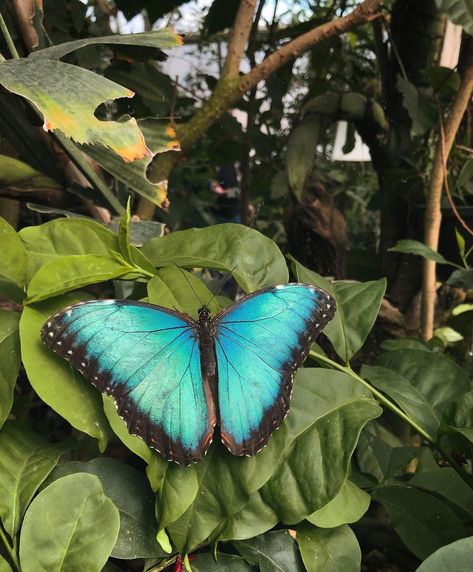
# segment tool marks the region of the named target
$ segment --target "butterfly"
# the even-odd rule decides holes
[[[208,450],[218,425],[221,440],[232,454],[252,456],[265,446],[274,430],[278,428],[289,410],[294,374],[307,357],[312,342],[334,315],[336,302],[327,292],[314,286],[298,283],[291,283],[269,287],[246,296],[225,308],[212,318],[206,305],[199,308],[197,321],[182,313],[159,306],[130,300],[102,300],[83,302],[68,307],[52,316],[44,325],[41,332],[42,341],[59,355],[65,358],[102,392],[112,397],[131,434],[139,436],[168,460],[185,465],[201,460]]]

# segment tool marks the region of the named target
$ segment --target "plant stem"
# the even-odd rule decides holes
[[[314,359],[329,365],[333,368],[345,373],[364,385],[380,402],[395,413],[413,428],[418,433],[431,444],[434,444],[434,439],[426,430],[421,427],[401,409],[393,402],[368,382],[352,370],[350,366],[344,366],[318,353],[311,351],[309,355]]]
[[[0,13],[0,28],[5,38],[8,47],[10,52],[13,59],[19,59],[20,57],[18,51],[17,51],[12,38],[8,29],[5,21],[1,12]]]
[[[15,572],[20,572],[21,569],[18,557],[14,549],[8,540],[1,524],[0,525],[0,539],[3,543],[6,550],[13,566]]]

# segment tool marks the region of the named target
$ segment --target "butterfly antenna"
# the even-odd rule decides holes
[[[185,279],[196,297],[199,302],[200,306],[204,306],[204,304],[197,293],[192,284],[188,278],[184,270],[175,263],[174,263],[177,268],[181,271]]]
[[[207,304],[208,307],[210,304],[216,296],[218,296],[228,279],[233,273],[234,271],[237,267],[237,265],[235,265],[224,277],[215,293],[214,293],[210,299]]]

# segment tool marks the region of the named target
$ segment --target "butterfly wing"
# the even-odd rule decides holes
[[[218,401],[221,438],[226,447],[235,455],[253,455],[266,445],[272,433],[280,424],[288,412],[293,382],[293,374],[302,364],[309,352],[311,343],[335,313],[335,302],[329,294],[313,286],[295,283],[271,287],[252,294],[228,307],[215,318],[215,343],[218,372]]]
[[[203,379],[201,370],[197,323],[185,316],[162,307],[136,302],[107,300],[81,303],[71,306],[51,317],[42,330],[42,339],[45,344],[67,360],[101,391],[113,397],[119,413],[126,423],[130,432],[140,437],[151,447],[162,453],[168,460],[186,464],[200,460],[210,445],[216,420],[216,416],[208,384]]]

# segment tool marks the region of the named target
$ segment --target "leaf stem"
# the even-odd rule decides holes
[[[15,572],[20,572],[21,570],[20,563],[17,555],[15,550],[12,546],[8,540],[5,532],[2,525],[0,523],[0,539],[4,545],[5,549],[8,554],[12,564]]]
[[[344,366],[318,353],[311,351],[309,355],[315,360],[326,364],[336,369],[345,373],[364,385],[380,402],[395,413],[413,428],[418,433],[426,439],[429,443],[434,444],[434,438],[424,429],[420,426],[400,408],[382,393],[355,372],[354,372],[350,366]]]
[[[1,12],[0,13],[0,28],[5,38],[8,47],[10,52],[13,59],[20,59],[20,57],[12,38],[5,21]]]

